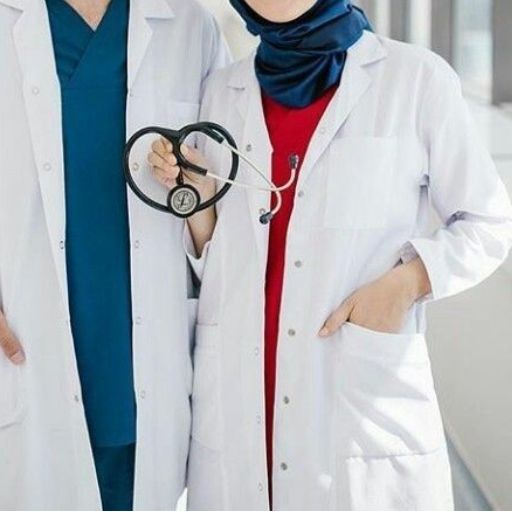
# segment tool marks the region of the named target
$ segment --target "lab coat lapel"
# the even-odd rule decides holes
[[[168,3],[164,0],[133,0],[130,9],[130,17],[128,41],[128,90],[132,88],[151,41],[153,32],[149,19],[169,19],[174,17],[174,13]]]
[[[65,201],[62,130],[60,88],[57,75],[50,27],[45,1],[18,3],[21,12],[12,32],[23,79],[23,92],[32,145],[52,252],[65,305],[67,302],[67,288],[64,245],[65,231]]]
[[[306,156],[300,171],[298,184],[299,188],[305,183],[320,158],[329,146],[354,109],[359,103],[370,86],[372,81],[372,75],[366,66],[385,57],[385,51],[375,35],[366,31],[361,40],[349,50],[341,84],[331,102],[317,128],[309,146]]]
[[[250,67],[244,68],[242,74],[247,80],[239,88],[239,96],[236,107],[240,116],[245,120],[242,140],[237,142],[242,150],[270,181],[271,177],[272,148],[264,116],[260,88],[254,70],[253,61],[249,60],[245,64],[249,63]],[[270,209],[271,193],[248,188],[245,192],[247,197],[247,202],[257,244],[260,263],[264,266],[267,258],[268,240],[268,227],[260,223],[259,219],[262,212]],[[268,188],[268,184],[256,173],[248,167],[246,163],[241,162],[240,180],[258,187]]]

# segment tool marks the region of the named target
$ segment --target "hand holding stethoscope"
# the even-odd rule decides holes
[[[124,163],[125,175],[128,184],[137,197],[150,206],[160,211],[167,212],[182,218],[188,218],[200,211],[207,209],[221,199],[232,186],[260,191],[271,192],[275,197],[272,208],[260,216],[260,223],[267,225],[282,206],[281,193],[293,184],[297,176],[299,161],[298,156],[289,157],[290,175],[288,182],[281,186],[275,185],[249,158],[239,151],[231,134],[220,125],[209,122],[202,122],[186,126],[180,130],[174,130],[157,127],[148,127],[138,131],[131,137],[126,146]],[[137,161],[132,165],[131,156],[135,145],[146,136],[161,136],[153,141],[148,159],[155,178],[169,190],[165,203],[156,199],[144,188],[149,185],[145,179],[145,187],[134,175],[141,168]],[[204,159],[195,148],[195,141],[199,137],[204,137],[231,154],[231,165],[226,176],[209,168]],[[260,187],[237,179],[241,160],[249,170],[258,174],[263,183]],[[222,185],[217,189],[214,181],[219,181]]]
[[[151,166],[152,172],[155,179],[162,185],[171,191],[178,186],[190,187],[197,192],[197,204],[205,203],[213,198],[216,192],[216,185],[215,180],[211,177],[192,172],[186,168],[182,169],[174,152],[172,144],[166,138],[162,137],[152,142],[151,151],[148,156],[148,162]],[[183,143],[180,148],[180,152],[186,160],[192,164],[202,168],[206,168],[206,163],[202,154],[196,149]],[[186,194],[179,194],[175,200],[175,206],[177,211],[187,211],[186,204],[188,200]]]

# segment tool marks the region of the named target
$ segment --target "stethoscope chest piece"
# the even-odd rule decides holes
[[[182,218],[187,218],[194,214],[197,210],[201,202],[200,196],[197,190],[192,186],[185,184],[179,184],[169,192],[167,199],[167,203],[169,211],[176,216]]]

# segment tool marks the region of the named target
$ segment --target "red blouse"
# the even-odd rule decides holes
[[[279,325],[288,226],[293,209],[297,180],[292,186],[282,193],[283,199],[282,207],[270,224],[268,260],[266,272],[265,311],[265,374],[267,459],[270,483],[272,474],[272,450],[277,349]],[[302,163],[313,135],[327,107],[337,88],[332,88],[307,108],[299,109],[288,108],[279,104],[264,94],[263,105],[266,122],[273,149],[272,162],[272,180],[278,187],[289,181],[290,173],[289,157],[296,154]]]

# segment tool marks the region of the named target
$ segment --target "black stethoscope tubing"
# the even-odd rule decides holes
[[[236,142],[230,133],[220,125],[210,122],[201,122],[188,125],[180,130],[173,130],[156,126],[147,127],[137,131],[129,138],[124,151],[124,170],[125,178],[130,188],[139,199],[149,206],[162,212],[175,214],[168,205],[164,205],[150,198],[142,191],[133,178],[130,166],[130,155],[134,145],[141,138],[150,134],[158,134],[170,142],[180,168],[188,170],[205,177],[208,170],[188,161],[181,152],[181,147],[189,135],[196,133],[202,133],[220,144],[226,142],[237,150]],[[226,182],[211,199],[199,204],[192,213],[204,210],[212,206],[226,195],[233,184]],[[232,152],[232,163],[228,179],[233,182],[238,174],[239,164],[239,156]],[[178,178],[176,186],[183,186]],[[172,189],[169,196],[173,193]]]

